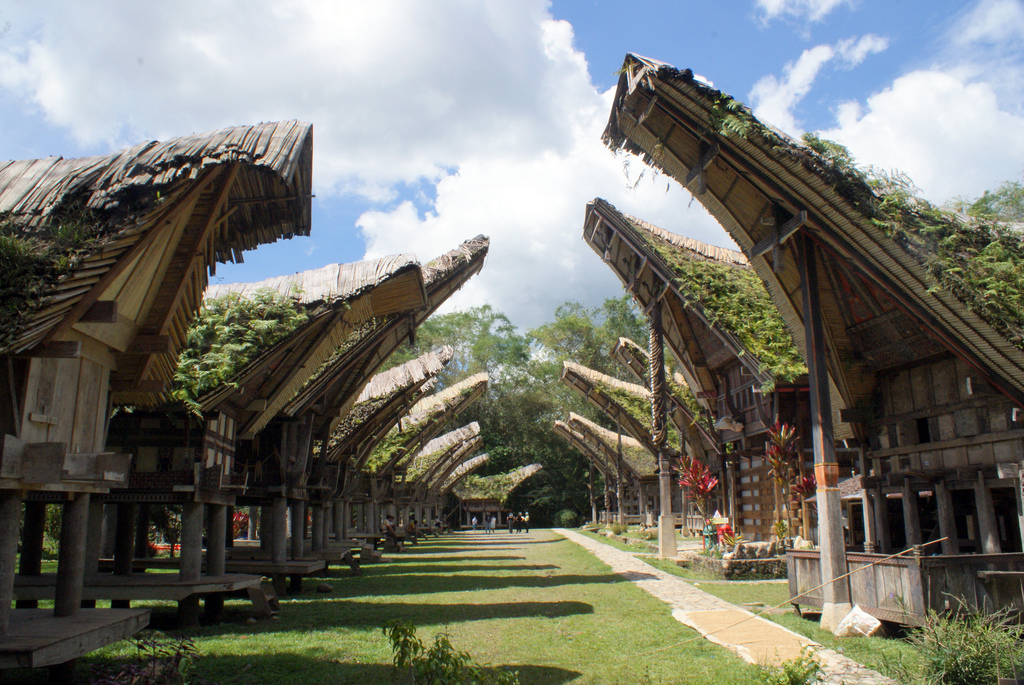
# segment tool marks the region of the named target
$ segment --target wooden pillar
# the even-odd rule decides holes
[[[317,553],[322,551],[324,547],[323,543],[324,535],[324,506],[322,502],[315,502],[311,505],[312,509],[311,542],[311,548],[315,558]]]
[[[911,488],[909,479],[904,477],[904,482],[902,490],[902,503],[907,547],[921,545],[922,539],[919,517],[918,496],[915,488]]]
[[[225,575],[226,551],[226,542],[228,523],[227,506],[220,504],[211,504],[207,506],[209,521],[207,540],[207,575],[213,577]],[[224,597],[223,593],[213,593],[204,598],[204,614],[207,622],[217,622],[223,617]]]
[[[672,486],[669,455],[667,449],[667,434],[665,406],[666,393],[665,388],[664,345],[662,325],[662,302],[658,299],[651,308],[649,326],[650,331],[649,348],[650,370],[649,376],[652,410],[651,435],[657,455],[659,471],[660,514],[659,519],[659,558],[675,558],[677,553],[675,535],[675,524],[672,508]]]
[[[271,525],[269,529],[269,541],[272,561],[283,562],[287,560],[287,526],[288,512],[287,499],[283,496],[274,498],[272,505]]]
[[[725,458],[728,505],[728,515],[731,519],[734,532],[740,532],[742,523],[742,512],[738,511],[737,496],[737,482],[738,478],[737,471],[737,463],[734,459]],[[701,524],[703,527],[704,523],[702,520]]]
[[[103,510],[103,539],[102,556],[106,558],[114,558],[116,550],[116,530],[118,510],[118,505],[111,503],[105,503]]]
[[[305,526],[305,502],[298,500],[294,500],[291,505],[290,510],[291,534],[291,542],[290,551],[292,559],[299,559],[303,558],[303,542]]]
[[[26,501],[24,505],[24,517],[21,540],[21,550],[18,573],[23,576],[39,576],[42,572],[42,558],[44,542],[46,511],[46,503],[38,501]],[[38,600],[26,600],[20,599],[16,601],[16,608],[38,608]]]
[[[226,524],[224,530],[224,540],[226,549],[234,547],[235,536],[234,531],[235,507],[225,505],[225,518]]]
[[[864,548],[866,553],[873,553],[875,550],[875,538],[874,511],[868,489],[863,488],[863,480],[869,477],[868,461],[866,455],[865,447],[859,446],[859,467],[862,480],[861,500],[862,504],[862,514],[864,522]]]
[[[592,463],[588,463],[588,492],[591,510],[591,524],[597,524],[597,507],[594,489],[594,467]]]
[[[953,508],[951,493],[943,481],[939,480],[934,485],[940,531],[940,536],[947,538],[941,542],[942,554],[947,555],[959,554],[959,542]]]
[[[116,519],[114,549],[114,574],[121,576],[130,576],[133,571],[135,552],[135,527],[137,515],[137,505],[133,503],[117,503],[116,508]],[[112,608],[130,608],[130,600],[114,600],[110,603]]]
[[[135,529],[135,542],[134,547],[137,558],[146,558],[150,556],[149,551],[150,504],[145,503],[140,503],[137,507],[137,519]]]
[[[984,554],[1001,554],[1001,549],[993,501],[991,491],[985,482],[983,471],[979,470],[977,480],[975,484],[975,495],[982,548]]]
[[[276,533],[276,522],[274,517],[276,516],[276,498],[269,506],[263,504],[260,508],[260,525],[258,533],[260,541],[260,547],[264,550],[270,550],[272,547],[272,541]]]
[[[22,499],[20,491],[0,490],[0,636],[8,635],[10,628],[10,615],[12,610],[14,581],[16,573],[16,559],[19,531],[21,520]]]
[[[98,573],[100,556],[102,550],[105,504],[93,496],[90,501],[87,540],[87,553],[85,573],[87,577]]]
[[[63,511],[54,607],[54,616],[63,617],[76,615],[81,608],[85,563],[85,547],[87,534],[90,496],[88,493],[75,493],[69,501],[65,503]]]
[[[891,551],[891,538],[889,528],[888,508],[886,495],[879,486],[873,490],[872,502],[874,510],[874,519],[877,531],[876,540],[876,551],[879,553],[886,553]]]
[[[257,537],[257,521],[263,516],[264,507],[249,506],[248,511],[247,540],[255,540]],[[263,546],[261,540],[261,548]]]
[[[339,500],[334,503],[334,539],[337,541],[348,540],[348,523],[349,519],[348,510],[351,505],[348,500]]]
[[[195,581],[200,579],[202,564],[202,548],[204,505],[199,502],[189,501],[182,504],[181,527],[181,543],[179,573],[179,579],[183,581]],[[191,626],[199,622],[199,595],[193,595],[178,602],[178,626]]]
[[[821,306],[816,251],[813,241],[806,233],[797,236],[799,269],[801,280],[803,318],[805,329],[806,359],[809,375],[812,442],[817,486],[818,524],[823,589],[822,628],[832,632],[851,609],[849,585],[847,579],[835,580],[848,573],[841,516],[842,508],[838,484],[838,465],[835,453],[829,380],[826,359],[826,341]]]

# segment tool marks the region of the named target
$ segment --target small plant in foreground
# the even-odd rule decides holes
[[[628,531],[628,527],[626,525],[615,522],[609,527],[614,535],[620,535]]]
[[[971,685],[977,683],[994,683],[999,675],[1009,678],[1015,670],[1019,677],[1024,674],[1024,625],[1014,625],[1006,612],[966,616],[940,615],[933,611],[926,616],[924,624],[909,635],[908,641],[918,649],[919,657],[912,662],[887,663],[901,683],[924,683],[928,685]]]
[[[408,621],[392,621],[382,630],[392,644],[394,665],[397,671],[407,671],[410,683],[428,685],[519,685],[518,672],[503,670],[489,670],[472,662],[469,653],[456,651],[451,644],[448,634],[443,632],[435,635],[434,644],[428,648],[416,635],[415,625]]]
[[[90,670],[89,685],[210,685],[208,681],[193,674],[193,663],[199,652],[191,638],[168,635],[152,631],[135,640],[137,651],[137,661],[117,666],[95,666]]]
[[[821,682],[824,672],[820,664],[813,656],[811,648],[805,648],[799,657],[785,661],[777,666],[763,665],[759,667],[759,680],[764,685],[813,685]]]

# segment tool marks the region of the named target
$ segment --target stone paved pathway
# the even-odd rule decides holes
[[[893,682],[880,674],[775,623],[756,616],[743,608],[709,594],[673,575],[653,567],[635,556],[570,530],[554,529],[557,533],[582,546],[610,566],[612,570],[671,607],[673,617],[702,634],[708,640],[726,647],[750,663],[775,663],[796,657],[806,647],[811,647],[826,671],[825,683],[830,685],[879,684]]]

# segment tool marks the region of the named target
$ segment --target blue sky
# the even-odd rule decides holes
[[[338,262],[410,251],[424,261],[481,232],[493,238],[486,270],[452,302],[456,308],[491,303],[525,328],[542,323],[565,299],[596,303],[622,292],[616,280],[580,240],[585,203],[597,195],[654,224],[713,243],[729,244],[728,238],[683,189],[649,173],[633,188],[642,164],[611,155],[600,142],[620,64],[629,51],[692,70],[753,107],[757,115],[792,135],[814,130],[847,145],[861,163],[909,172],[927,198],[940,204],[957,195],[974,196],[1024,172],[1024,4],[1020,1],[740,0],[696,3],[679,0],[379,0],[373,3],[326,0],[179,0],[171,4],[113,0],[84,3],[68,0],[0,1],[0,153],[6,159],[103,153],[132,144],[255,121],[296,118],[314,123],[314,223],[311,237],[267,246],[246,255],[246,264],[219,267],[218,280],[254,280]]]

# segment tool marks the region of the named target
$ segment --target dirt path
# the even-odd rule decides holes
[[[557,533],[582,546],[611,567],[612,571],[622,576],[656,598],[670,605],[673,617],[702,634],[708,640],[726,647],[750,663],[777,663],[799,656],[803,649],[810,647],[824,667],[827,675],[825,682],[833,685],[861,683],[873,685],[892,682],[880,674],[775,623],[759,617],[743,608],[709,594],[675,576],[655,568],[633,555],[569,530],[555,529]]]

